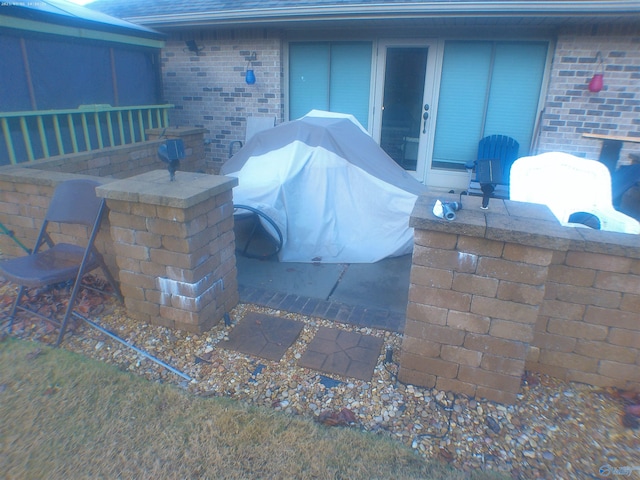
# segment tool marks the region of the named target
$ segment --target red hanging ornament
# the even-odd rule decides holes
[[[599,69],[599,73],[595,73],[589,82],[588,87],[589,91],[595,93],[600,92],[603,88],[604,84],[603,79],[604,69],[602,56],[600,52],[597,52],[596,57],[596,62],[599,58],[599,63],[598,67]]]

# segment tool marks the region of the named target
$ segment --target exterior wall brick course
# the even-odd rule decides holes
[[[626,382],[606,376],[574,370],[567,370],[566,375],[566,381],[582,383],[600,387],[606,387],[613,386],[621,388],[626,388]]]
[[[568,352],[573,352],[577,343],[577,338],[558,335],[542,332],[534,332],[533,344],[545,349],[553,351]]]
[[[451,269],[455,272],[459,272],[474,273],[476,270],[477,256],[472,254],[467,254],[454,250],[446,250],[416,245],[414,248],[413,259],[414,264],[429,267],[440,269]]]
[[[131,299],[133,298],[125,298],[125,305],[128,312],[135,316],[141,315],[142,316],[137,318],[141,318],[145,319],[144,322],[149,317],[154,317],[159,316],[160,308],[157,304],[146,301]]]
[[[448,345],[442,345],[440,356],[443,360],[451,362],[457,362],[462,365],[466,365],[474,367],[480,366],[483,357],[482,353],[456,346]]]
[[[551,318],[548,322],[547,331],[550,333],[567,337],[571,337],[590,340],[602,340],[606,339],[609,333],[609,329],[605,326],[588,324],[585,322]]]
[[[617,310],[603,308],[590,305],[587,308],[584,319],[585,322],[597,325],[602,325],[638,331],[640,328],[640,313],[636,312],[628,312]]]
[[[120,283],[120,290],[122,295],[136,300],[145,300],[145,293],[143,288],[128,284]]]
[[[478,296],[474,296],[471,305],[471,312],[479,315],[507,320],[527,324],[534,324],[538,316],[538,310],[537,306],[528,305],[492,298]]]
[[[523,285],[523,284],[504,281],[500,281],[497,291],[497,298],[501,300],[510,301],[535,306],[540,305],[544,299],[545,291],[544,287],[542,286]]]
[[[421,338],[416,338],[409,336],[404,337],[402,347],[403,352],[426,357],[438,357],[442,346],[440,343],[434,342]]]
[[[475,384],[463,382],[459,380],[445,377],[438,377],[436,381],[435,386],[438,390],[447,391],[454,391],[462,394],[472,398],[476,396],[477,387]]]
[[[146,218],[141,216],[135,216],[118,212],[110,211],[109,214],[109,221],[111,226],[121,227],[128,229],[144,231],[146,230]]]
[[[463,346],[468,349],[484,353],[488,353],[516,359],[524,359],[527,352],[527,345],[522,342],[499,338],[492,337],[488,335],[484,335],[471,333],[467,333],[464,340]]]
[[[553,300],[547,300],[542,303],[540,314],[547,316],[572,320],[583,320],[586,309],[586,306],[582,304],[576,304]]]
[[[640,370],[637,365],[632,365],[606,360],[601,360],[597,373],[612,378],[627,381],[629,386],[633,385],[637,388],[640,384]]]
[[[125,210],[117,210],[123,213],[129,213],[133,215],[143,217],[154,218],[158,217],[158,206],[149,204],[134,203],[122,202],[114,201],[126,205]],[[109,205],[115,200],[110,200]]]
[[[495,372],[492,372],[478,368],[461,365],[459,369],[458,380],[468,383],[474,383],[478,385],[492,388],[504,392],[516,394],[519,393],[521,381],[520,375],[516,376],[507,375]]]
[[[519,341],[528,343],[532,341],[534,333],[532,328],[522,324],[505,320],[496,319],[492,319],[489,331],[490,335],[495,337]]]
[[[565,302],[586,305],[593,305],[610,309],[616,309],[620,306],[622,297],[621,293],[593,288],[581,287],[570,285],[563,285],[557,284],[554,289],[555,293],[555,299]]]
[[[573,353],[569,353],[546,350],[541,352],[540,359],[540,363],[542,363],[567,369],[577,370],[592,373],[596,373],[598,368],[599,359]]]
[[[122,243],[135,244],[135,233],[130,229],[123,228],[119,227],[113,227],[111,230],[111,235],[114,241]]]
[[[616,345],[629,347],[637,349],[640,344],[640,330],[636,331],[627,330],[627,329],[614,328],[610,328],[609,334],[607,338],[607,342]]]
[[[125,271],[124,270],[120,272],[120,280],[122,284],[126,284],[135,286],[140,287],[144,289],[151,289],[155,288],[155,278],[151,276],[142,274]]]
[[[446,270],[420,266],[416,265],[411,267],[410,277],[410,281],[415,284],[435,288],[451,288],[453,281],[453,272]]]
[[[445,249],[450,250],[455,249],[457,241],[457,236],[453,234],[417,229],[414,232],[414,240],[415,244],[420,246]]]
[[[640,312],[640,295],[624,294],[623,295],[620,307],[621,310],[633,312]]]
[[[412,284],[409,290],[409,301],[444,308],[448,308],[460,311],[469,311],[471,304],[471,295],[457,292],[426,287]]]
[[[473,237],[463,235],[459,235],[457,243],[457,249],[463,252],[480,256],[495,257],[501,257],[504,249],[504,243],[502,242],[491,240],[485,238]]]
[[[423,372],[435,375],[439,377],[452,378],[456,378],[459,366],[457,362],[450,362],[437,358],[423,358],[419,370]]]
[[[482,257],[478,262],[477,274],[484,276],[515,282],[533,285],[543,285],[547,276],[547,268],[523,263],[515,263],[508,260],[485,257]]]
[[[611,290],[613,291],[640,295],[640,276],[628,274],[619,274],[599,271],[597,274],[595,282],[595,287],[607,290]]]
[[[566,266],[578,267],[596,270],[621,273],[629,273],[633,260],[629,258],[595,253],[576,251],[568,251],[566,259]]]
[[[398,374],[398,379],[402,382],[406,384],[418,385],[419,386],[424,386],[428,388],[433,388],[436,384],[436,377],[437,376],[414,370],[408,367],[404,367]],[[406,361],[404,355],[401,359],[401,364],[404,364]]]
[[[461,312],[450,310],[447,316],[447,326],[460,330],[483,334],[488,333],[490,328],[491,320],[489,317],[466,312]]]
[[[451,345],[462,345],[465,338],[465,332],[455,328],[439,326],[430,324],[425,326],[425,332],[428,336],[424,337],[434,342],[438,342],[442,344]]]
[[[484,398],[488,400],[500,403],[511,404],[515,403],[517,399],[517,395],[514,393],[506,392],[482,386],[478,386],[476,392],[476,397],[480,398]]]
[[[448,310],[444,308],[436,307],[413,302],[409,302],[407,308],[407,324],[412,320],[413,320],[445,326],[447,315]],[[407,330],[407,325],[405,325],[405,334]]]
[[[541,266],[547,266],[551,263],[553,255],[553,251],[549,250],[511,243],[505,244],[502,257],[507,260]]]
[[[160,236],[148,232],[140,231],[136,231],[135,234],[134,244],[146,247],[153,248],[157,248],[161,246],[162,240]]]
[[[600,359],[609,360],[626,364],[633,364],[638,357],[638,353],[637,349],[613,345],[602,342],[579,340],[574,351],[575,353]]]
[[[521,376],[525,366],[525,361],[493,355],[484,354],[480,366],[482,369],[512,376]]]
[[[495,297],[498,290],[499,280],[494,279],[471,274],[461,273],[455,273],[451,286],[456,291],[464,293],[475,294],[490,297]]]
[[[148,260],[150,256],[149,250],[147,247],[140,245],[134,245],[122,243],[115,243],[115,251],[117,256],[122,257],[130,258],[136,260]]]
[[[592,269],[572,267],[565,265],[550,265],[549,270],[548,281],[552,282],[575,285],[575,286],[592,287],[595,281],[596,270]]]

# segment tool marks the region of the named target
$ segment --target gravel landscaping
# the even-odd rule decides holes
[[[565,382],[539,374],[525,374],[517,404],[505,405],[400,383],[396,377],[402,335],[381,330],[361,328],[248,304],[240,304],[229,314],[230,326],[222,322],[207,333],[198,335],[138,323],[128,318],[125,309],[109,298],[103,301],[86,300],[84,313],[105,328],[190,377],[190,382],[80,321],[75,321],[61,347],[110,363],[155,381],[177,384],[197,395],[229,397],[244,403],[267,406],[291,415],[302,415],[339,428],[356,428],[392,436],[428,458],[440,458],[465,471],[481,469],[506,473],[514,478],[582,479],[640,475],[640,429],[623,419],[624,403],[615,390]],[[382,338],[383,346],[372,380],[368,382],[351,378],[331,378],[319,372],[299,367],[297,363],[320,327],[337,328]],[[304,322],[302,332],[279,362],[253,357],[224,348],[232,328],[250,311]],[[56,335],[47,323],[21,317],[14,328],[14,336],[51,343]],[[6,315],[15,290],[9,285],[0,283],[0,308]],[[55,291],[47,297],[56,303]]]

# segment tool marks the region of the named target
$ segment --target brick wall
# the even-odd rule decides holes
[[[452,391],[506,403],[515,401],[525,369],[548,374],[570,381],[577,381],[599,386],[640,387],[640,245],[634,235],[561,227],[546,207],[516,202],[492,200],[489,211],[480,210],[480,197],[469,197],[454,222],[445,222],[432,215],[431,208],[437,197],[425,195],[419,198],[411,218],[415,239],[406,322],[401,354],[399,378],[404,382]]]
[[[18,167],[2,167],[0,171],[0,222],[9,230],[28,248],[33,248],[55,187],[61,182],[69,179],[86,177],[88,176],[51,171],[35,170]],[[117,272],[114,246],[110,236],[108,220],[106,214],[95,242],[96,247],[104,256],[106,264],[117,279]],[[55,233],[55,240],[64,242],[86,244],[89,233],[86,229],[61,225],[57,226],[53,225],[51,231]],[[16,257],[25,255],[25,251],[7,235],[0,235],[0,251],[4,257]],[[94,177],[89,178],[99,181],[110,181]]]
[[[558,35],[538,146],[538,153],[559,150],[582,157],[597,159],[600,151],[601,142],[593,139],[582,139],[582,133],[593,133],[640,137],[640,26],[615,26],[599,25],[564,30]],[[604,89],[596,94],[588,90],[589,81],[598,68],[596,60],[596,52],[601,52],[604,62]],[[621,163],[629,163],[629,153],[640,153],[640,144],[624,143],[620,158]]]
[[[180,161],[179,171],[201,171],[205,169],[203,136],[206,130],[199,128],[169,128],[167,129],[152,129],[147,131],[148,141],[134,144],[111,147],[93,151],[62,155],[20,164],[22,168],[94,176],[104,178],[125,178],[163,167],[162,163],[159,159],[157,153],[158,147],[169,138],[179,138],[183,140],[185,151],[185,158]]]
[[[229,142],[237,140],[244,141],[247,116],[271,116],[276,118],[276,123],[281,123],[283,118],[281,42],[278,32],[270,30],[222,30],[199,32],[191,36],[187,33],[177,34],[171,37],[162,51],[162,70],[165,101],[177,106],[170,114],[170,123],[175,126],[193,126],[204,127],[210,132],[206,140],[205,152],[210,169],[217,172],[222,163],[228,158]],[[185,40],[195,39],[197,44],[204,49],[197,55],[186,49]],[[255,73],[256,81],[255,85],[246,85],[245,74],[248,62]],[[249,62],[252,52],[256,52],[256,60]]]
[[[571,250],[567,252],[556,252],[549,269],[544,301],[538,318],[532,343],[533,348],[526,366],[530,370],[548,374],[570,381],[575,381],[601,386],[640,387],[640,259],[617,255]]]
[[[192,34],[185,32],[173,34],[162,51],[162,67],[165,101],[177,106],[170,115],[172,124],[204,127],[210,132],[205,149],[210,168],[215,172],[228,157],[229,143],[234,140],[244,140],[246,116],[275,116],[277,124],[284,120],[283,34],[273,29],[199,31]],[[614,26],[603,24],[598,26],[565,27],[558,33],[537,147],[537,153],[561,150],[581,157],[598,158],[601,141],[582,138],[582,133],[598,133],[640,137],[640,27],[627,25]],[[588,92],[587,84],[597,68],[596,52],[601,52],[604,60],[605,88],[599,93]],[[256,73],[257,83],[251,86],[243,82],[248,60],[255,50],[258,59],[250,64]],[[629,163],[629,153],[640,153],[640,144],[624,144],[620,162]],[[184,42],[193,38],[203,49],[198,56],[187,50]]]

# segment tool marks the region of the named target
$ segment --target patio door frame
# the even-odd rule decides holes
[[[429,118],[421,124],[419,140],[416,171],[406,171],[424,184],[431,185],[430,167],[433,148],[433,140],[435,131],[438,94],[444,46],[444,42],[440,39],[428,38],[413,38],[401,39],[390,38],[377,40],[377,50],[373,72],[374,77],[373,108],[372,128],[371,132],[374,139],[380,144],[382,131],[382,113],[384,98],[385,75],[387,52],[388,48],[427,48],[427,60],[422,105],[429,104],[428,112]]]

